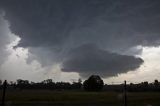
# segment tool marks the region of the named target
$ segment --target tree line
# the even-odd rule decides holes
[[[48,79],[40,82],[30,82],[27,80],[18,79],[16,82],[8,82],[7,85],[7,89],[16,89],[20,90],[27,89],[39,89],[56,90],[78,90],[95,91],[102,91],[100,90],[107,91],[123,91],[124,89],[124,83],[120,84],[112,85],[104,84],[103,80],[97,75],[92,75],[86,80],[82,83],[82,80],[80,79],[76,82],[71,83],[69,82],[53,82],[53,80],[52,79]],[[147,81],[136,84],[130,83],[131,84],[127,84],[127,91],[133,92],[138,91],[160,91],[160,82],[157,80],[153,81],[155,82],[149,83]],[[3,85],[3,83],[1,79],[0,81],[0,89],[2,89]]]
[[[21,90],[26,89],[42,89],[59,90],[81,90],[94,91],[98,91],[102,90],[104,84],[102,79],[97,75],[93,75],[91,76],[86,80],[82,83],[82,80],[80,79],[76,82],[71,83],[69,82],[53,82],[53,80],[52,79],[48,79],[40,82],[34,83],[36,82],[30,82],[27,80],[18,79],[16,82],[8,82],[7,85],[8,89],[17,89]],[[0,87],[2,90],[2,85],[3,87],[2,81],[0,81]]]
[[[79,82],[68,83],[70,82],[53,82],[53,81],[52,79],[48,79],[41,82],[35,82],[37,83],[33,82],[30,82],[27,80],[18,79],[16,82],[7,82],[7,88],[10,89],[17,89],[21,90],[26,89],[45,89],[60,90],[66,90],[77,89],[81,89],[82,84],[79,80]],[[2,87],[2,82],[1,84],[1,89]]]
[[[144,82],[133,84],[135,83],[130,83],[126,85],[127,87],[127,91],[132,92],[138,92],[153,91],[160,91],[160,82],[158,80],[154,80],[154,82],[149,83],[148,81],[144,81]],[[117,91],[121,92],[124,91],[124,83],[120,84],[116,84],[112,85],[114,84],[109,85],[105,84],[107,85],[104,85],[103,89],[106,91]]]

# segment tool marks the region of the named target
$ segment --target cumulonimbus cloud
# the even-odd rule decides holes
[[[72,0],[67,1],[65,0],[56,0],[52,1],[48,0],[42,1],[44,0],[20,0],[22,1],[16,0],[12,1],[8,0],[4,0],[1,4],[6,12],[6,17],[11,24],[11,29],[15,34],[20,36],[21,40],[18,46],[27,47],[40,47],[44,46],[51,47],[63,46],[67,44],[72,40],[73,42],[78,40],[78,43],[83,42],[101,43],[104,45],[108,45],[113,48],[118,49],[119,45],[122,48],[127,49],[134,46],[141,45],[159,45],[158,41],[159,41],[159,33],[160,22],[158,18],[160,16],[159,11],[159,7],[160,1],[143,0],[139,1],[138,0],[132,1],[123,0],[120,2],[117,0],[114,1],[110,0],[80,0],[76,1]]]
[[[159,33],[160,24],[159,16],[160,18],[159,8],[160,2],[156,0],[155,1],[147,0],[113,0],[72,0],[44,0],[6,0],[2,0],[0,5],[6,12],[6,18],[10,23],[12,32],[19,36],[21,39],[20,43],[16,46],[27,48],[31,54],[30,60],[34,59],[38,60],[41,64],[45,66],[50,65],[55,62],[62,63],[66,70],[70,70],[71,68],[70,64],[71,60],[79,59],[69,55],[70,59],[65,62],[62,61],[66,59],[67,54],[74,50],[71,48],[78,48],[85,44],[91,43],[97,45],[102,49],[98,49],[99,53],[94,55],[100,58],[99,62],[109,62],[108,57],[118,57],[113,63],[117,64],[117,69],[119,68],[120,70],[113,71],[110,75],[115,75],[116,73],[125,72],[130,69],[132,70],[138,68],[142,61],[141,59],[133,57],[136,53],[140,53],[142,51],[139,49],[135,49],[135,47],[139,46],[156,46],[160,44],[160,38]],[[118,64],[122,64],[124,60],[129,61],[134,65],[127,68],[121,68]],[[106,60],[102,61],[102,57],[98,55],[102,52],[106,52],[102,56],[106,56]],[[132,56],[127,56],[128,51],[131,52]],[[102,68],[105,66],[99,65],[98,68]],[[87,55],[85,52],[81,52],[82,54]],[[123,59],[116,60],[119,58],[125,58]],[[96,60],[93,61],[98,64]],[[111,58],[110,62],[112,63],[112,59]],[[134,51],[130,49],[134,48]],[[83,61],[88,61],[86,60],[80,60]],[[72,55],[76,55],[76,53]],[[125,55],[121,55],[124,53]]]
[[[107,52],[109,51],[102,50],[95,46],[90,44],[87,44],[74,49],[71,51],[70,52],[67,57],[64,61],[62,65],[62,71],[69,72],[78,72],[81,76],[86,77],[87,77],[93,74],[97,74],[103,76],[101,77],[113,76],[117,75],[119,73],[124,73],[128,71],[129,70],[134,70],[138,68],[143,62],[143,60],[142,59],[137,57],[124,55],[120,55],[115,53]]]
[[[12,41],[13,39],[14,41],[14,36],[12,36],[12,32],[11,34],[9,27],[10,26],[7,20],[5,20],[3,16],[4,16],[4,13],[2,12],[0,12],[0,65],[5,62],[9,54],[10,54],[8,50],[7,51],[8,48],[7,47]]]

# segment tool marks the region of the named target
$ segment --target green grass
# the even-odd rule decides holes
[[[60,91],[42,90],[28,90],[16,91],[12,90],[14,91],[7,91],[6,96],[6,100],[9,101],[8,104],[10,103],[11,105],[12,106],[124,106],[123,102],[124,102],[122,93],[114,92],[93,92],[75,91]],[[151,104],[153,106],[160,106],[160,92],[139,92],[141,93],[136,92],[133,93],[128,93],[128,106],[147,106],[147,104]],[[0,90],[0,95],[2,95],[1,91]]]

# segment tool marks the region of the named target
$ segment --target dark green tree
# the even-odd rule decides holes
[[[102,79],[97,75],[93,75],[91,76],[86,80],[85,80],[83,84],[84,90],[89,91],[98,91],[102,90],[104,83]]]

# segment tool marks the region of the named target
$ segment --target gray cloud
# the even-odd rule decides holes
[[[8,19],[11,25],[11,30],[22,39],[17,46],[20,47],[28,48],[30,52],[28,62],[34,59],[38,60],[43,66],[47,66],[56,63],[62,63],[64,59],[66,59],[67,54],[71,52],[73,48],[77,48],[85,44],[91,43],[97,45],[101,48],[100,52],[104,51],[109,55],[117,56],[126,58],[124,55],[135,55],[141,53],[141,49],[135,47],[140,45],[143,46],[155,46],[159,45],[160,41],[159,31],[160,25],[160,12],[159,4],[160,6],[160,1],[156,0],[120,0],[122,1],[116,0],[64,0],[12,0],[2,0],[0,5],[6,12],[6,19]],[[114,75],[121,72],[121,70],[118,71],[110,75]],[[72,56],[68,56],[72,59],[68,59],[68,61],[74,59]],[[128,70],[124,68],[125,72]],[[129,59],[133,57],[128,57]]]
[[[117,49],[119,45],[124,48],[129,48],[133,46],[140,45],[157,45],[157,40],[159,40],[159,29],[160,25],[159,16],[160,18],[159,10],[159,6],[160,2],[156,0],[155,1],[147,0],[143,0],[139,1],[137,0],[133,1],[122,0],[120,3],[119,0],[111,1],[113,0],[80,0],[76,1],[72,0],[67,1],[65,0],[55,0],[51,1],[35,0],[24,0],[18,1],[20,0],[9,1],[5,0],[4,7],[7,13],[7,16],[11,24],[11,28],[13,32],[20,36],[22,39],[19,45],[23,47],[56,46],[62,46],[67,44],[71,37],[73,41],[79,40],[77,41],[82,42],[91,42],[98,43],[102,41],[104,43],[103,38],[107,43],[103,45],[107,45],[112,46]],[[123,46],[129,45],[127,47],[123,47]]]
[[[70,51],[70,52],[67,57],[64,61],[62,65],[62,70],[66,72],[78,72],[81,76],[86,77],[90,76],[88,75],[96,74],[100,75],[104,77],[110,76],[114,76],[118,74],[119,73],[124,73],[128,71],[129,70],[134,70],[140,66],[143,62],[144,61],[140,58],[137,58],[133,56],[121,55],[103,50],[100,49],[94,45],[88,44],[81,46]]]
[[[14,41],[14,37],[11,37],[11,33],[10,33],[8,21],[6,21],[3,17],[3,15],[1,11],[0,14],[0,65],[6,61],[8,54],[9,56],[9,51],[7,49],[7,45],[9,45],[10,44],[13,39]]]

